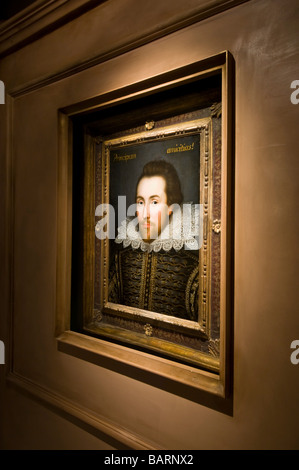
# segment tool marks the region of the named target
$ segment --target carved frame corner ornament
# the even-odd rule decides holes
[[[214,233],[219,234],[221,231],[221,221],[217,219],[216,218],[213,222],[212,227],[212,231],[213,229]]]
[[[154,78],[153,82],[149,81],[138,84],[136,91],[126,88],[118,91],[116,105],[127,101],[131,102],[155,93],[160,94],[173,89],[179,94],[186,89],[185,85],[216,75],[219,79],[221,102],[211,104],[203,109],[189,110],[175,116],[140,122],[140,127],[121,131],[116,114],[117,132],[101,136],[85,133],[84,172],[82,199],[83,214],[81,222],[82,240],[81,261],[82,270],[77,277],[81,283],[72,288],[73,278],[69,268],[72,264],[72,219],[74,211],[72,193],[77,187],[72,178],[73,142],[72,118],[74,114],[74,106],[60,112],[60,145],[58,199],[58,238],[60,249],[58,254],[56,331],[59,350],[82,357],[85,351],[94,356],[109,358],[116,362],[159,376],[192,389],[200,390],[224,400],[231,395],[232,349],[232,254],[233,226],[231,204],[232,199],[233,123],[233,59],[227,51],[212,57]],[[203,237],[196,268],[192,274],[188,292],[191,304],[198,293],[198,308],[192,320],[169,315],[153,310],[116,303],[109,298],[111,250],[108,238],[95,241],[95,208],[98,203],[109,203],[112,187],[110,176],[112,155],[122,149],[142,148],[154,142],[163,144],[171,139],[190,137],[197,137],[199,143],[198,152],[199,173],[198,177],[199,201],[203,208]],[[95,100],[94,110],[101,111],[112,99],[108,95]],[[79,115],[90,108],[90,101],[75,106]],[[73,295],[77,295],[75,303],[71,301]],[[76,305],[76,312],[72,310],[71,305]]]

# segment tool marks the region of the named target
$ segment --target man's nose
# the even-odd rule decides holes
[[[150,217],[150,213],[149,206],[148,204],[144,204],[143,209],[143,214],[142,212],[143,219],[146,219]]]

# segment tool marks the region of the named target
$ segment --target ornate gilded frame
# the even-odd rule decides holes
[[[77,104],[60,111],[60,140],[59,229],[58,233],[61,250],[58,259],[58,291],[56,331],[60,350],[80,356],[86,351],[164,377],[192,388],[200,389],[224,398],[230,395],[232,379],[232,320],[233,316],[232,299],[232,280],[233,212],[232,208],[233,178],[233,61],[228,51],[213,57],[137,85],[132,88],[117,90],[106,96],[96,97],[91,101]],[[100,202],[109,203],[109,157],[111,149],[118,146],[187,134],[198,133],[200,137],[200,202],[203,206],[203,246],[199,259],[200,270],[201,314],[198,322],[169,318],[158,312],[151,312],[108,302],[107,296],[109,253],[109,244],[107,239],[95,245],[95,208],[98,201],[95,191],[95,180],[100,177]],[[207,116],[199,118],[190,113],[191,118],[169,124],[152,129],[145,123],[146,127],[112,136],[91,135],[88,126],[84,126],[84,172],[82,177],[83,195],[82,226],[82,278],[79,311],[81,315],[79,322],[73,322],[72,295],[73,286],[70,265],[74,266],[74,252],[66,245],[72,239],[73,188],[73,118],[87,113],[92,109],[105,109],[129,99],[134,99],[206,78],[217,74],[221,76],[221,101],[210,107]],[[218,241],[219,261],[217,268],[219,275],[215,284],[219,292],[218,305],[219,337],[213,338],[210,334],[210,323],[215,303],[211,302],[211,273],[213,262],[212,236]],[[162,339],[152,334],[154,328],[167,328],[176,333],[196,338],[205,343],[205,351]],[[142,325],[143,331],[135,331],[117,324],[117,318]],[[215,187],[220,193],[218,211],[213,209]],[[219,155],[217,182],[213,164],[215,152]],[[219,136],[214,134],[215,120],[221,123]],[[95,306],[95,291],[99,288],[97,294],[99,300]],[[108,317],[113,320],[109,325]],[[107,320],[102,322],[103,315]]]
[[[85,212],[85,223],[87,227],[93,215],[96,203],[108,205],[110,188],[110,156],[113,149],[120,149],[134,144],[140,146],[153,142],[162,141],[172,138],[185,138],[189,136],[197,136],[200,140],[200,149],[198,157],[200,161],[199,187],[201,188],[199,204],[202,208],[202,243],[198,259],[200,276],[199,281],[199,304],[198,321],[186,320],[156,312],[114,303],[108,300],[109,269],[109,242],[108,238],[101,240],[99,249],[95,251],[95,258],[89,266],[96,265],[95,272],[91,272],[85,279],[93,278],[95,282],[94,297],[98,298],[97,305],[92,306],[90,302],[90,288],[88,280],[86,288],[88,302],[83,310],[87,313],[84,329],[87,332],[121,340],[127,343],[139,345],[157,352],[161,351],[172,357],[199,365],[203,365],[213,371],[219,371],[219,360],[215,353],[217,349],[218,339],[212,338],[210,333],[211,313],[210,301],[211,295],[211,251],[213,180],[212,175],[213,152],[212,147],[212,120],[217,119],[211,110],[208,117],[180,122],[148,130],[143,130],[106,140],[96,139],[95,145],[90,138],[87,142],[86,154],[96,161],[96,170],[88,176],[88,183],[87,187],[91,189],[86,195],[87,199],[93,198],[93,204],[87,201],[87,206],[90,210]],[[171,347],[168,332],[166,341],[160,338],[166,335],[166,331],[188,336],[202,338],[208,345],[206,349],[213,349],[213,354],[205,354],[192,348],[183,346],[176,343]],[[93,196],[94,191],[92,182],[97,178],[101,178],[101,182],[99,186],[102,193],[95,202]],[[93,252],[94,240],[91,247],[86,247],[86,254]],[[97,143],[100,147],[94,156],[92,149],[97,149]],[[86,175],[92,166],[87,164]],[[127,319],[127,329],[124,328],[124,319]],[[128,326],[135,323],[135,329]],[[87,257],[83,265],[88,265]],[[155,330],[159,335],[155,336]]]

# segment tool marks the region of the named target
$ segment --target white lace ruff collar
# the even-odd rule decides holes
[[[169,223],[155,240],[150,243],[146,242],[142,239],[138,229],[137,219],[133,217],[128,217],[123,221],[118,229],[118,234],[115,240],[116,243],[123,244],[124,249],[130,246],[134,249],[140,249],[145,252],[159,252],[160,250],[169,251],[172,249],[178,251],[184,248],[190,250],[198,250],[200,247],[199,243],[201,222],[202,216],[199,205],[189,204],[185,204],[172,215]]]

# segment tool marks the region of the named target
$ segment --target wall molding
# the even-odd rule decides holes
[[[67,398],[18,374],[11,372],[6,377],[8,385],[15,387],[23,393],[62,417],[67,419],[77,425],[98,437],[113,446],[118,450],[163,450],[163,448],[153,443],[148,441],[141,437],[132,433],[101,416],[89,410]]]
[[[21,48],[45,35],[77,17],[89,10],[108,0],[72,0],[71,2],[68,0],[36,0],[35,2],[9,19],[0,24],[0,57],[5,56]]]
[[[0,26],[0,57],[11,53],[19,49],[68,22],[85,12],[110,0],[72,0],[71,4],[66,0],[38,0],[22,14],[17,15]],[[142,32],[133,39],[115,48],[108,49],[93,57],[76,63],[71,66],[46,76],[40,77],[8,91],[12,97],[18,97],[34,91],[64,79],[149,43],[220,13],[252,0],[208,0],[203,2],[199,2],[199,6],[191,16],[187,12],[184,16],[169,19],[169,23],[159,28],[153,27],[152,31],[144,36]]]

